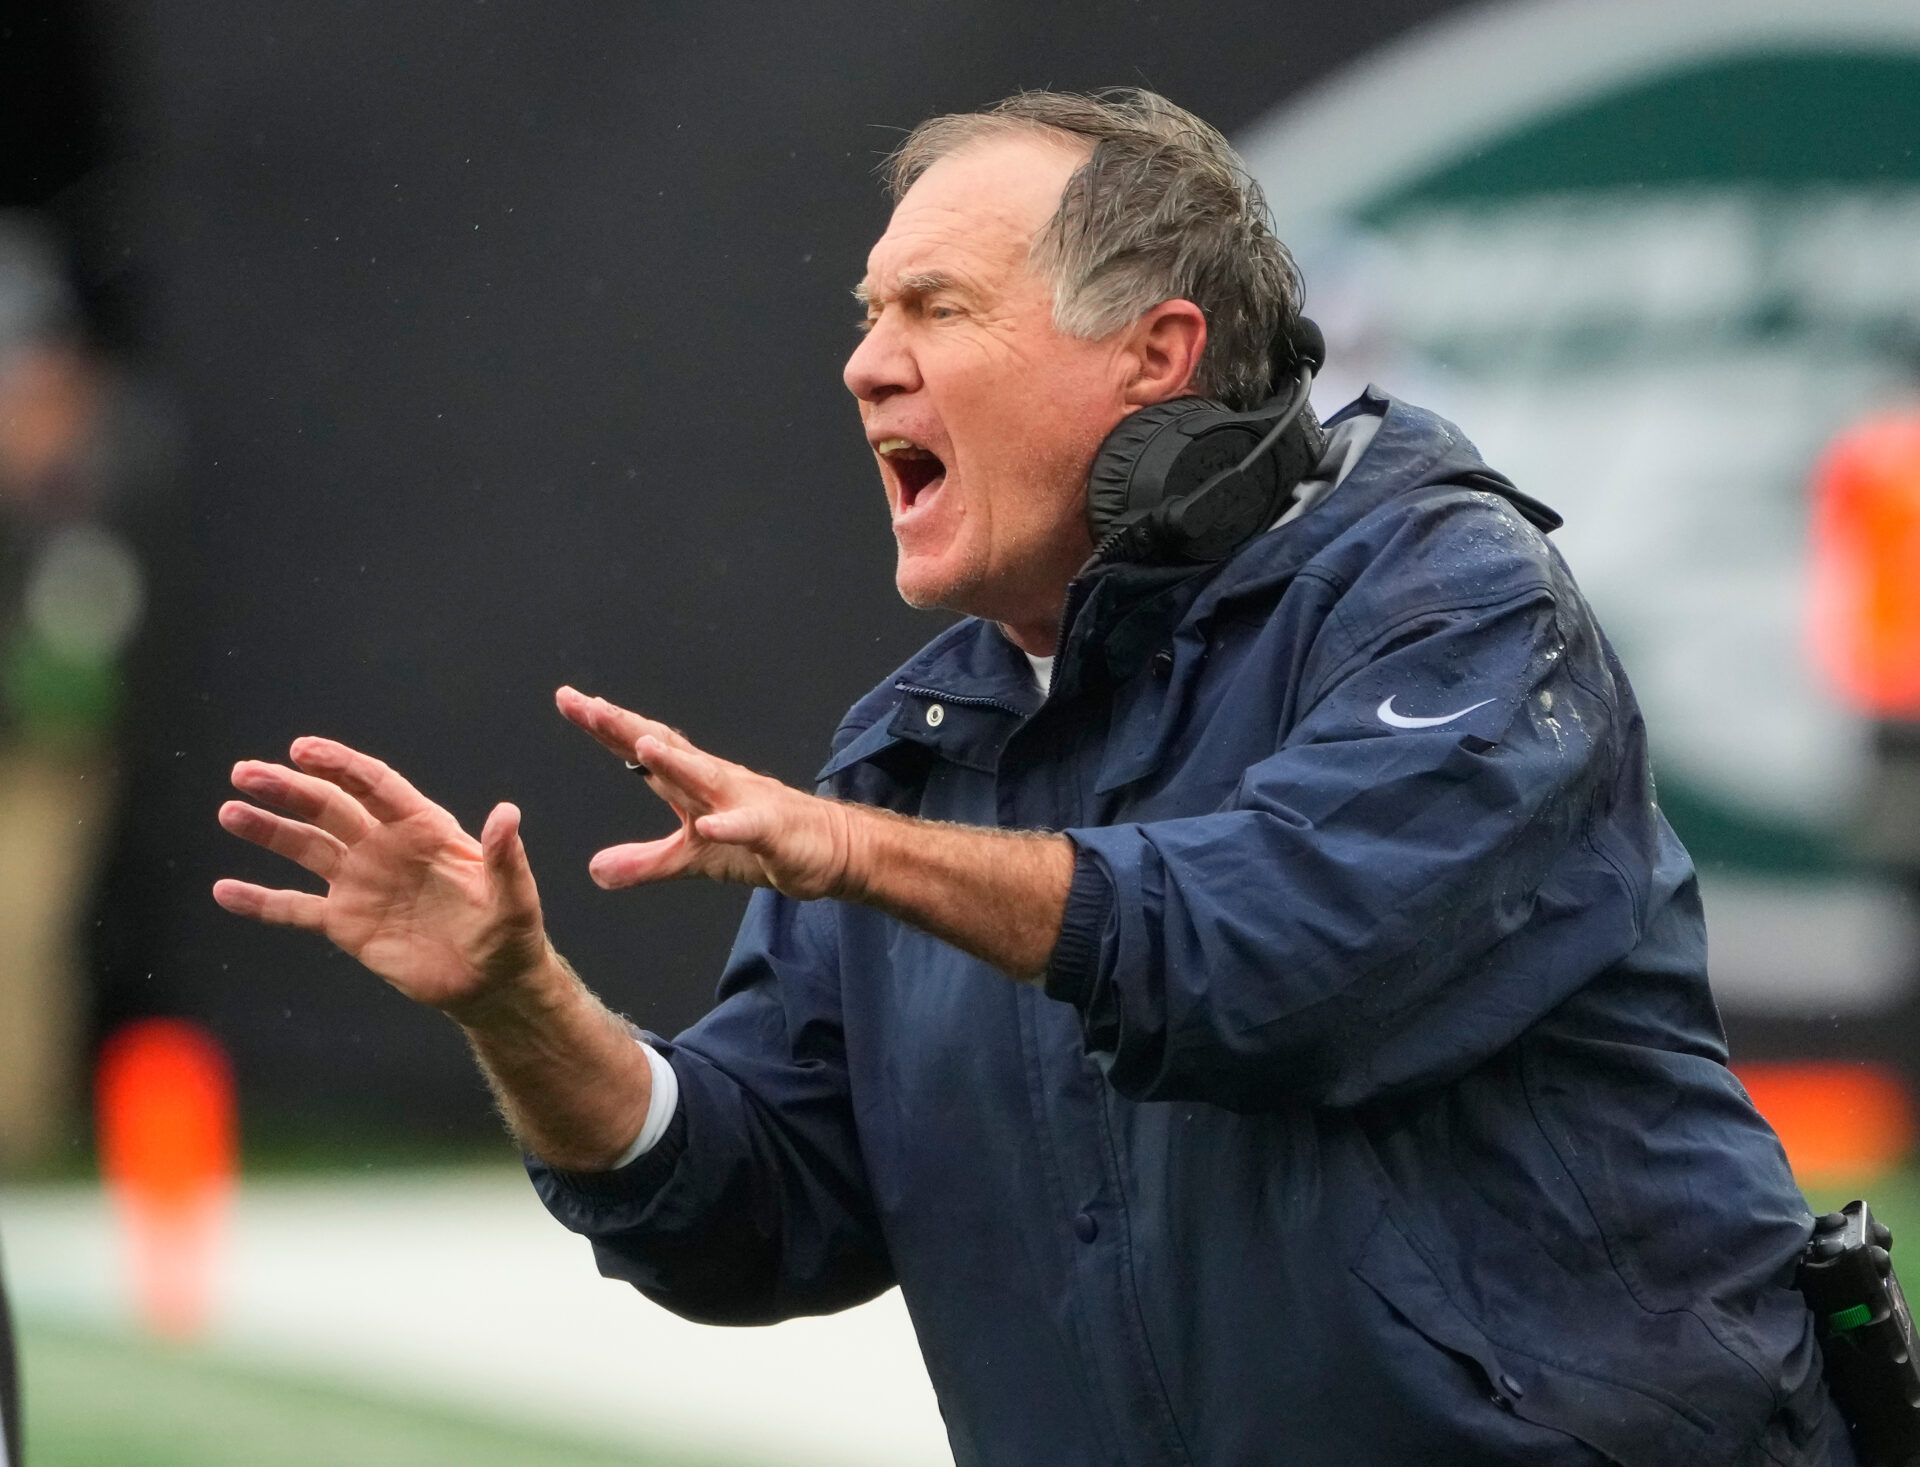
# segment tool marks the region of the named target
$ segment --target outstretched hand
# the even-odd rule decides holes
[[[301,738],[290,749],[293,767],[251,759],[235,765],[231,781],[243,795],[287,813],[282,815],[236,799],[221,806],[218,820],[230,832],[287,858],[327,883],[325,895],[228,879],[215,883],[213,897],[225,909],[260,921],[322,933],[406,996],[461,1018],[550,958],[536,887],[519,833],[519,809],[503,802],[492,810],[477,841],[450,815],[382,762],[329,739]]]
[[[588,868],[596,883],[611,890],[692,875],[773,888],[795,899],[855,895],[855,867],[862,809],[807,794],[698,749],[676,729],[564,686],[555,694],[559,711],[613,753],[644,767],[647,785],[679,816],[679,830],[661,839],[610,846],[595,854]]]

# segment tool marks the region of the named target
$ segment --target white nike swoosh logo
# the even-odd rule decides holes
[[[1494,701],[1490,698],[1448,714],[1430,717],[1407,716],[1393,710],[1394,697],[1390,696],[1378,706],[1377,715],[1382,722],[1392,727],[1404,729],[1424,729],[1448,723]]]

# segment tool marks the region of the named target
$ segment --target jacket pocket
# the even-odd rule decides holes
[[[1465,1361],[1482,1378],[1489,1399],[1515,1416],[1573,1437],[1623,1467],[1669,1467],[1680,1460],[1703,1467],[1731,1462],[1738,1445],[1683,1402],[1651,1388],[1569,1369],[1493,1339],[1453,1300],[1432,1269],[1385,1210],[1351,1270],[1428,1343]],[[1568,1338],[1577,1339],[1587,1323],[1569,1320]]]

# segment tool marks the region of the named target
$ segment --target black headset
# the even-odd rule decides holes
[[[1220,560],[1279,519],[1326,449],[1326,435],[1307,404],[1315,374],[1325,361],[1325,341],[1316,323],[1298,315],[1275,343],[1275,397],[1251,411],[1236,411],[1215,400],[1188,396],[1141,408],[1122,420],[1107,437],[1095,458],[1089,481],[1088,518],[1096,550],[1088,565],[1126,561],[1208,563]]]

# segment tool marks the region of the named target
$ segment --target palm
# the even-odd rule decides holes
[[[215,886],[216,900],[241,914],[320,932],[402,993],[420,1002],[451,1011],[483,995],[495,984],[530,969],[545,944],[537,894],[517,836],[517,810],[497,806],[480,841],[386,766],[335,743],[302,739],[293,748],[297,769],[249,761],[235,767],[235,787],[302,818],[290,819],[235,801],[221,808],[221,823],[231,831],[295,861],[327,882],[326,896],[223,880]]]
[[[436,1006],[468,996],[465,990],[486,971],[499,945],[494,936],[500,924],[478,842],[448,819],[379,827],[356,843],[328,886],[326,934],[335,944],[409,996]]]

